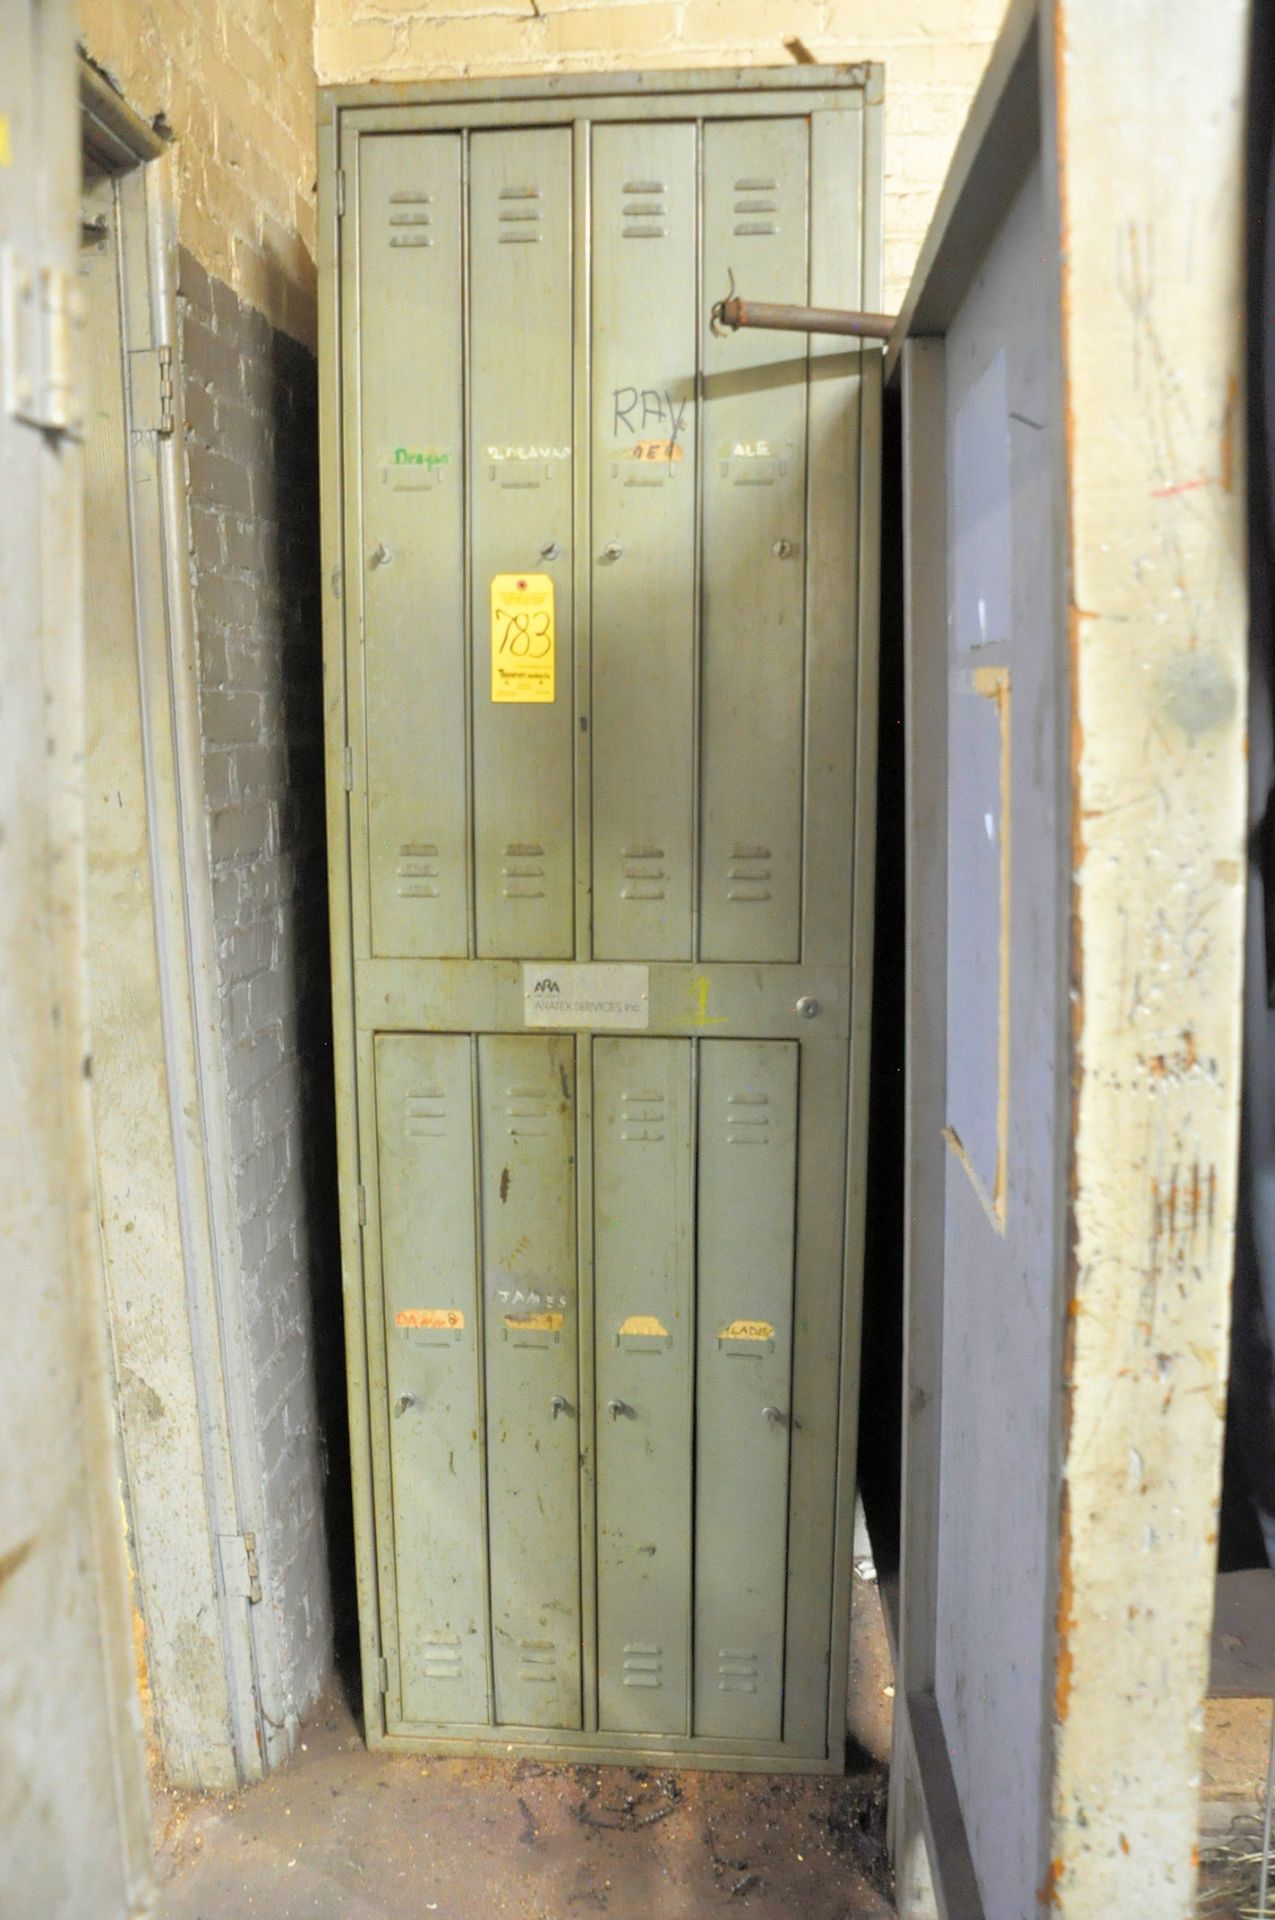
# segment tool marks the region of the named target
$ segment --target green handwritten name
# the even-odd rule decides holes
[[[400,446],[394,450],[392,463],[397,466],[411,465],[425,467],[431,469],[447,465],[450,460],[450,452],[433,449],[419,449]]]

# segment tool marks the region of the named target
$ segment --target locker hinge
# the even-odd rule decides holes
[[[173,354],[171,346],[163,345],[155,348],[134,350],[128,354],[130,405],[130,423],[134,431],[153,431],[162,436],[172,435],[174,428]]]
[[[390,1685],[389,1672],[389,1666],[387,1658],[381,1657],[378,1662],[378,1689],[383,1696],[388,1694]]]
[[[347,745],[344,750],[343,767],[344,786],[346,791],[352,791],[354,784],[354,772],[352,748]]]
[[[338,218],[343,217],[346,211],[346,176],[344,168],[339,168],[336,175],[336,208]]]
[[[51,434],[80,439],[84,428],[82,400],[72,376],[77,357],[72,334],[83,324],[84,298],[76,276],[57,268],[34,268],[9,246],[0,248],[0,374],[5,412],[13,419]]]
[[[357,1216],[359,1225],[364,1227],[367,1223],[367,1198],[365,1185],[359,1183],[357,1187]]]
[[[255,1532],[248,1532],[238,1535],[218,1537],[224,1586],[228,1595],[248,1600],[252,1604],[261,1603],[262,1593]]]

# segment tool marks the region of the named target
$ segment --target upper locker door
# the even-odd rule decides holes
[[[692,952],[696,599],[695,388],[697,317],[696,254],[696,128],[690,124],[645,123],[599,126],[593,131],[592,286],[592,593],[594,954],[600,959],[688,959]]]
[[[372,953],[389,956],[464,956],[468,947],[464,575],[461,170],[461,136],[408,134],[367,137],[359,145],[359,324],[360,466],[368,821]]]
[[[712,961],[798,961],[801,957],[802,792],[806,637],[805,612],[807,353],[804,335],[788,333],[717,337],[708,332],[704,344],[703,568],[701,842],[701,958]],[[705,309],[733,272],[773,301],[807,302],[809,123],[803,120],[710,123],[703,132]]]
[[[470,470],[472,561],[474,829],[477,952],[480,957],[569,957],[573,952],[573,816],[571,132],[564,128],[474,134],[470,147]],[[556,639],[538,633],[536,650],[551,644],[552,682],[538,674],[530,687],[515,670],[526,636],[493,610],[492,580],[512,575],[516,591],[534,590],[540,616],[550,610]]]

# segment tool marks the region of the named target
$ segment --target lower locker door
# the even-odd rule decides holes
[[[695,1550],[695,1653],[694,1730],[697,1735],[772,1740],[782,1738],[793,1284],[794,1280],[798,1048],[790,1042],[708,1041],[700,1049],[698,1143],[698,1259]]]
[[[402,1720],[409,1722],[486,1723],[489,1717],[483,1570],[482,1493],[478,1445],[479,1409],[471,1048],[464,1036],[388,1035],[374,1041],[380,1216]]]
[[[581,1725],[577,1300],[575,1238],[574,1039],[500,1035],[479,1039],[482,1243],[485,1302],[488,1509],[495,1718],[501,1724],[570,1729]]]
[[[597,1429],[597,1565],[599,1720],[603,1732],[689,1733],[692,1414],[692,1351],[691,1043],[682,1040],[601,1038],[594,1041],[594,1231]]]

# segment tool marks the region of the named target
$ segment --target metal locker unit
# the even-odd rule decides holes
[[[711,332],[708,314],[734,271],[778,299],[867,306],[879,302],[880,78],[872,67],[336,90],[321,101],[325,643],[336,1058],[357,1545],[369,1736],[376,1744],[782,1769],[843,1764],[871,925],[879,348]]]

